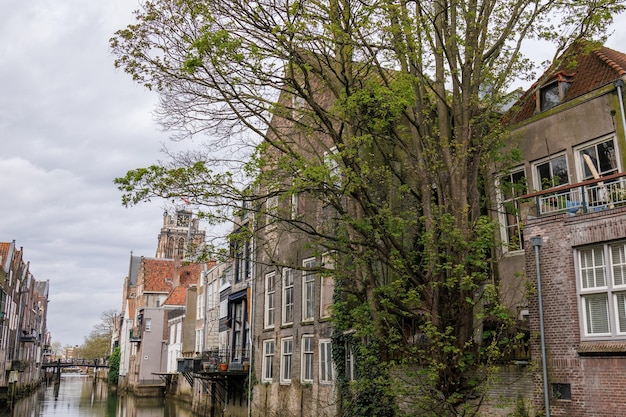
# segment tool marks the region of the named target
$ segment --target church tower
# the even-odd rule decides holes
[[[205,232],[198,229],[199,223],[199,219],[193,217],[192,212],[187,210],[177,210],[173,216],[166,211],[163,217],[163,225],[158,237],[156,258],[167,259],[184,259],[188,257],[190,252],[190,248],[198,247],[204,243],[205,239]]]

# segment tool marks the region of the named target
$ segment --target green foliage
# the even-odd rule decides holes
[[[109,356],[111,347],[111,334],[105,335],[95,333],[97,332],[92,332],[89,337],[86,337],[80,349],[81,358],[93,360],[96,359],[103,359]]]
[[[139,82],[161,93],[160,121],[168,128],[177,129],[182,137],[211,132],[199,155],[176,156],[172,163],[136,169],[115,180],[126,206],[158,197],[169,200],[184,196],[203,209],[202,215],[214,222],[229,219],[234,210],[254,214],[255,226],[240,237],[253,236],[266,264],[291,265],[296,261],[276,249],[283,236],[292,236],[302,249],[334,254],[336,267],[331,271],[337,285],[333,312],[335,360],[340,374],[341,414],[381,416],[415,414],[443,416],[474,413],[470,399],[481,397],[497,363],[505,358],[507,350],[519,341],[506,306],[501,305],[493,272],[494,235],[497,225],[484,215],[494,209],[485,197],[493,168],[508,168],[520,160],[501,122],[502,107],[512,99],[508,87],[518,78],[532,76],[533,65],[519,53],[530,33],[556,41],[558,52],[580,38],[599,34],[623,6],[621,1],[539,2],[510,0],[494,2],[357,3],[339,0],[330,3],[164,0],[145,2],[135,16],[137,23],[117,32],[110,42],[117,64]],[[346,381],[340,345],[350,342],[358,364],[357,381]],[[301,197],[304,207],[292,207]],[[483,341],[475,335],[486,329]]]
[[[115,385],[118,383],[119,375],[119,369],[121,354],[120,348],[116,347],[109,358],[108,384]]]

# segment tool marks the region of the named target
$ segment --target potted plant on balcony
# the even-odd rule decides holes
[[[228,363],[224,362],[220,362],[218,365],[218,370],[224,372],[228,370]]]

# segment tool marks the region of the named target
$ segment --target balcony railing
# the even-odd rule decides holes
[[[142,338],[142,335],[140,329],[136,328],[130,330],[129,339],[132,342],[141,342]]]
[[[534,201],[537,215],[539,216],[562,213],[573,215],[600,211],[626,205],[626,172],[612,175],[575,184],[570,184],[522,196],[520,200]]]

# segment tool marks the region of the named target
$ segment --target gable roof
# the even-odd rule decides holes
[[[143,258],[143,281],[144,285],[143,292],[154,292],[167,293],[172,289],[174,274],[174,261],[170,259],[161,259]]]
[[[1,266],[6,273],[10,272],[8,270],[10,265],[6,262],[8,255],[10,251],[11,243],[9,242],[0,242],[0,268]]]
[[[538,94],[541,87],[563,76],[571,77],[571,84],[560,104],[574,99],[613,82],[619,78],[626,75],[626,54],[611,49],[604,46],[595,48],[589,52],[583,50],[580,45],[574,45],[560,56],[548,71],[542,75],[536,83],[532,85],[530,89],[525,92],[518,102],[516,112],[508,116],[508,123],[517,124],[537,114],[536,94]]]

